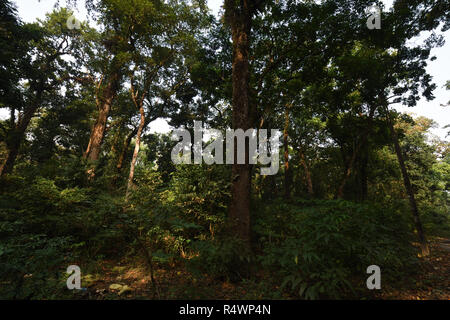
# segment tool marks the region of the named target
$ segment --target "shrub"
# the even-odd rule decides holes
[[[203,239],[209,236],[213,238],[215,234],[220,232],[220,230],[223,225],[226,214],[226,209],[230,200],[230,175],[228,167],[219,165],[211,166],[204,165],[200,166],[180,165],[177,169],[173,176],[172,184],[173,196],[172,200],[174,205],[178,210],[180,218],[186,221],[194,223],[202,228],[200,233],[190,236]]]
[[[377,265],[381,268],[384,281],[393,281],[397,275],[406,273],[414,264],[414,250],[410,242],[412,234],[409,230],[407,224],[401,216],[374,204],[359,204],[346,201],[318,201],[307,202],[303,201],[294,206],[290,205],[288,211],[285,204],[277,204],[267,207],[266,215],[274,214],[279,223],[265,222],[266,216],[261,214],[256,221],[256,230],[263,247],[264,255],[260,256],[260,261],[275,274],[279,277],[283,288],[296,296],[308,299],[327,298],[339,298],[354,293],[359,290],[366,290],[366,268],[371,265]],[[266,218],[273,221],[273,216]]]
[[[235,281],[240,280],[248,276],[248,269],[251,257],[250,253],[246,251],[244,246],[241,241],[235,238],[225,238],[223,239],[219,239],[204,241],[197,241],[192,244],[191,248],[196,254],[192,259],[188,260],[188,269],[195,275],[200,276],[203,274],[207,274],[218,279]]]

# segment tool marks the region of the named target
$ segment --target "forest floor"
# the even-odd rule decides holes
[[[442,238],[437,238],[431,241],[430,240],[431,250],[430,256],[421,260],[421,268],[422,270],[416,278],[415,282],[407,283],[404,288],[399,289],[385,288],[380,295],[381,299],[417,300],[450,300],[450,240]]]
[[[94,273],[83,276],[82,285],[88,289],[81,292],[79,298],[84,299],[194,299],[212,299],[216,300],[229,299],[266,299],[257,283],[253,281],[234,283],[205,277],[201,278],[196,278],[181,266],[173,265],[172,270],[158,269],[154,271],[157,286],[153,285],[147,268],[144,263],[135,261],[104,261],[97,265]],[[394,288],[382,282],[382,290],[373,295],[363,298],[390,300],[450,300],[450,239],[437,238],[430,241],[431,249],[431,255],[420,260],[420,272],[411,279]],[[279,299],[290,299],[286,296]]]

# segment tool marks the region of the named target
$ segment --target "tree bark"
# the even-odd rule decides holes
[[[0,176],[3,176],[12,172],[14,165],[16,159],[18,154],[22,138],[18,139],[14,137],[14,141],[13,141],[8,145],[7,146],[7,152],[5,160],[2,163],[0,167]]]
[[[307,164],[305,156],[301,148],[299,148],[299,152],[300,162],[304,169],[305,173],[305,178],[307,185],[308,194],[312,197],[314,196],[313,186],[311,174],[308,164]]]
[[[127,136],[123,143],[123,145],[119,155],[116,167],[117,173],[118,175],[121,172],[123,165],[127,152],[129,146],[133,137],[137,135],[139,128],[139,124],[137,128],[136,126]],[[142,131],[146,129],[149,124],[155,120],[158,119],[158,115],[155,115],[151,117],[151,113],[147,113],[149,114],[145,116],[145,122]]]
[[[249,101],[249,82],[250,78],[249,61],[250,37],[252,16],[253,12],[252,8],[253,4],[248,0],[242,0],[239,5],[233,0],[225,0],[225,13],[228,21],[231,27],[233,47],[232,76],[232,104],[233,108],[232,125],[233,129],[243,129],[245,132],[249,127]],[[248,162],[248,145],[246,142],[246,164],[236,164],[236,143],[235,146],[235,160],[232,166],[232,184],[231,191],[232,199],[229,208],[229,218],[233,227],[232,230],[237,238],[239,238],[250,246],[250,195],[251,183],[250,166]]]
[[[368,164],[369,150],[367,145],[365,145],[363,150],[361,159],[360,160],[360,174],[360,200],[364,202],[367,198],[368,194],[368,179],[367,168]]]
[[[144,111],[143,102],[142,102],[139,109],[140,113],[140,121],[138,129],[136,136],[135,147],[130,167],[130,169],[127,186],[126,195],[126,200],[128,200],[130,195],[131,190],[133,186],[133,182],[136,162],[140,149],[140,143],[143,130],[145,126],[145,113]]]
[[[28,108],[25,112],[21,118],[20,116],[17,125],[11,130],[11,134],[8,138],[6,145],[7,145],[7,154],[5,159],[2,163],[0,167],[0,177],[11,173],[14,167],[15,162],[19,152],[20,146],[24,138],[27,129],[30,122],[38,108],[38,104],[36,106]],[[37,100],[40,100],[42,93],[43,92],[39,92]]]
[[[340,186],[339,184],[338,190],[336,194],[335,199],[341,199],[343,198],[344,190],[345,187],[347,182],[351,175],[354,163],[359,149],[359,145],[356,145],[354,149],[351,157],[346,169],[342,180]]]
[[[340,184],[334,199],[339,199],[343,198],[345,186],[349,179],[352,173],[355,161],[360,150],[363,145],[367,143],[368,136],[372,128],[372,120],[374,116],[375,110],[376,108],[372,107],[369,112],[368,122],[366,130],[363,133],[360,141],[356,145],[353,151],[352,156],[349,161],[342,180]]]
[[[289,104],[287,104],[285,108],[285,123],[283,136],[284,156],[284,195],[285,199],[290,199],[291,191],[291,180],[289,164],[289,146],[288,142],[289,116]]]
[[[124,160],[127,153],[127,151],[131,142],[132,138],[137,134],[139,127],[137,127],[131,131],[127,136],[123,143],[122,150],[121,148],[120,154],[118,158],[117,164],[116,166],[117,174],[121,174],[120,173],[122,169]]]
[[[98,161],[100,155],[101,149],[105,134],[107,122],[112,105],[116,97],[118,88],[119,75],[117,73],[113,73],[107,85],[102,92],[101,96],[97,95],[96,100],[97,107],[98,109],[98,113],[96,121],[92,128],[88,146],[83,156],[87,160],[92,163]],[[91,178],[94,176],[94,168],[91,168],[89,173]],[[99,88],[101,85],[100,81]]]
[[[401,170],[403,178],[404,185],[408,196],[411,209],[421,248],[422,256],[427,256],[431,253],[424,233],[414,193],[410,180],[408,172],[406,167],[402,150],[399,141],[398,136],[395,130],[394,126],[390,117],[388,108],[385,106],[386,115],[387,119],[387,123],[390,131],[395,150]]]
[[[101,146],[104,138],[104,133],[105,133],[108,116],[111,108],[111,103],[105,103],[100,107],[96,122],[93,127],[90,138],[87,150],[84,157],[90,161],[96,161],[99,159],[99,155],[101,150]]]

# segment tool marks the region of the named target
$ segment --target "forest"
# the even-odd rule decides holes
[[[432,134],[437,122],[413,112],[420,100],[433,101],[437,86],[426,67],[435,58],[432,51],[445,45],[442,33],[450,29],[450,0],[395,0],[389,9],[382,1],[318,0],[224,0],[218,16],[212,13],[206,0],[81,0],[55,1],[54,10],[32,23],[22,21],[14,0],[0,0],[0,300],[203,300],[393,300],[450,300],[450,139],[450,122],[446,139]],[[246,132],[242,139],[231,135],[231,148],[212,133],[224,137],[230,129]],[[178,147],[182,133],[193,137],[187,148]],[[257,162],[250,155],[257,142],[249,130],[259,136]],[[88,20],[77,15],[77,5],[86,9]],[[171,130],[162,133],[157,130],[163,120]],[[396,104],[410,107],[411,112],[396,111]],[[209,133],[196,136],[199,129]]]

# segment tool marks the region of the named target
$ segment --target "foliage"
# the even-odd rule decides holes
[[[229,168],[218,165],[209,166],[205,165],[200,166],[180,165],[172,177],[173,202],[178,209],[182,218],[187,221],[192,222],[202,227],[202,235],[199,237],[204,239],[205,235],[209,233],[209,237],[214,238],[215,234],[220,232],[223,225],[230,196]]]
[[[245,250],[245,246],[243,242],[235,238],[225,237],[207,241],[197,241],[193,242],[191,248],[194,252],[194,256],[188,261],[187,268],[195,275],[200,276],[207,274],[215,279],[231,281],[239,281],[248,277],[249,272],[248,267],[251,260],[251,254]]]
[[[327,298],[343,298],[364,288],[367,267],[374,264],[381,267],[384,281],[392,281],[400,274],[407,275],[414,264],[415,252],[410,244],[412,234],[400,213],[371,204],[358,204],[346,201],[300,201],[293,205],[277,203],[266,209],[256,222],[255,230],[263,246],[264,255],[260,256],[261,263],[272,270],[272,274],[282,280],[282,288],[293,292],[296,296],[308,299]],[[273,220],[279,220],[275,225]],[[276,228],[282,224],[283,228]]]

